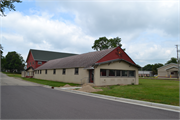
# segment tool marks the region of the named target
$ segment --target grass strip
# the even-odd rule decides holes
[[[140,100],[166,104],[179,106],[179,81],[165,80],[163,80],[139,79],[139,85],[129,85],[121,86],[117,85],[102,87],[98,87],[99,89],[103,89],[103,91],[95,92],[98,94],[108,95],[117,97],[121,97],[126,98]]]
[[[15,74],[3,72],[3,73],[8,75],[9,77],[22,78],[20,79],[24,80],[36,83],[40,84],[47,85],[55,87],[65,86],[64,85],[68,84],[72,86],[79,86],[79,84],[69,83],[54,81],[46,80],[31,78],[27,78],[21,77],[21,74]]]

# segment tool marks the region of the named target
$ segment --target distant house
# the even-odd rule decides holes
[[[161,67],[157,68],[158,72],[158,77],[161,78],[178,78],[178,64],[174,63],[170,63],[170,64],[165,65]]]
[[[46,63],[47,61],[55,59],[67,57],[75,55],[76,55],[78,54],[66,53],[58,52],[48,51],[40,50],[30,49],[26,60],[27,65],[26,69],[27,68],[26,70],[22,72],[22,76],[25,77],[33,77],[34,73],[33,70]]]
[[[144,77],[142,76],[146,77],[150,77],[153,76],[152,71],[138,71],[139,78],[140,77]]]
[[[96,86],[110,85],[125,84],[139,84],[138,70],[139,66],[119,47],[115,47],[117,48],[108,49],[100,51],[91,52],[72,56],[58,59],[50,60],[48,62],[37,68],[35,70],[34,78],[43,79],[48,80],[65,82],[82,84],[85,83],[90,83],[95,85]]]

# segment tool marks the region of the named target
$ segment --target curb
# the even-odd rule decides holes
[[[56,87],[53,88],[56,90],[58,90],[72,93],[84,95],[94,97],[105,99],[118,101],[119,102],[124,102],[132,104],[146,105],[149,106],[161,108],[164,108],[172,110],[176,110],[176,112],[180,112],[180,107],[178,106],[169,105],[157,103],[142,101],[138,100],[134,100],[125,98],[116,97],[105,95],[98,94],[85,92],[81,91],[72,90],[68,89],[63,89]],[[42,87],[51,88],[51,86],[50,86],[44,86]]]

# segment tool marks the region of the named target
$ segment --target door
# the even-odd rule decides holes
[[[93,83],[94,81],[94,70],[89,70],[89,83]]]

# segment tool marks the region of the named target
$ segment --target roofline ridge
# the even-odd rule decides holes
[[[176,63],[170,63],[165,65],[164,65],[156,69],[158,69],[164,67],[170,64],[174,64],[179,65]]]
[[[34,49],[29,49],[32,50],[40,51],[49,52],[59,53],[66,54],[70,54],[79,55],[77,54],[72,53],[62,52],[50,51],[46,50],[42,50]]]
[[[98,52],[105,51],[103,50],[99,51],[95,51],[86,53],[79,54],[75,54],[75,55],[62,58],[60,58],[49,60],[50,61],[60,59],[65,59],[65,58],[78,56],[90,53]],[[111,48],[109,49],[104,49],[107,50],[114,49],[116,48]]]

